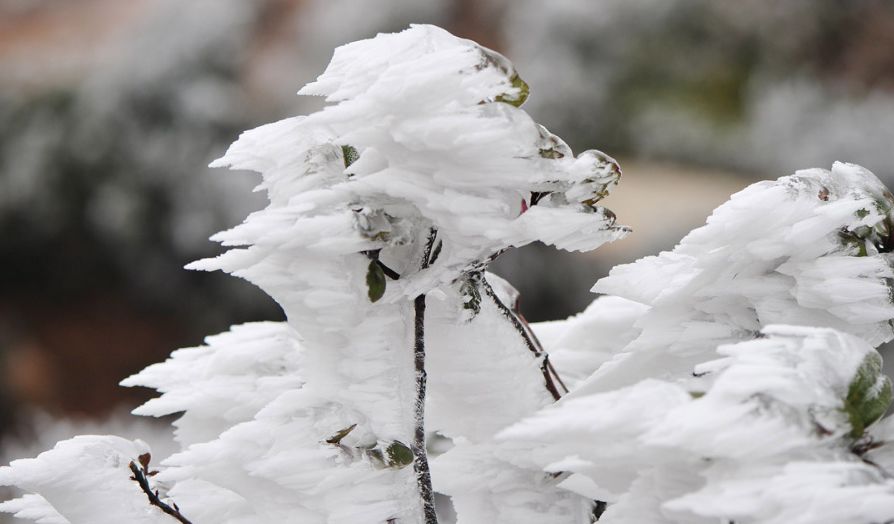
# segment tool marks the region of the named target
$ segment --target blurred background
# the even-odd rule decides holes
[[[572,255],[533,245],[503,257],[494,268],[523,292],[523,310],[530,321],[562,318],[582,309],[592,298],[587,289],[613,265],[670,248],[731,194],[755,180],[782,176],[802,167],[830,167],[833,159],[857,162],[894,184],[894,3],[885,1],[805,0],[549,0],[189,0],[0,0],[0,423],[0,458],[30,455],[75,432],[111,431],[146,438],[164,455],[165,429],[123,415],[151,393],[117,387],[118,381],[180,347],[200,344],[203,337],[243,321],[282,318],[278,307],[260,291],[233,277],[183,271],[184,263],[219,252],[206,238],[263,205],[263,196],[250,193],[256,178],[249,173],[213,172],[205,167],[245,128],[319,108],[319,100],[297,98],[295,91],[322,71],[337,45],[418,22],[433,23],[507,54],[533,90],[525,109],[577,150],[596,147],[620,159],[625,178],[606,204],[636,231],[629,238],[588,255]]]

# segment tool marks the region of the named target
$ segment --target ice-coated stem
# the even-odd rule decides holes
[[[517,313],[508,307],[501,301],[483,275],[479,280],[485,293],[502,313],[510,322],[523,340],[528,348],[536,358],[541,358],[541,371],[543,375],[546,388],[556,402],[563,395],[559,390],[559,386],[566,394],[568,391],[558,374],[550,362],[548,355],[543,349],[535,335]]]
[[[423,293],[414,298],[414,351],[416,395],[415,404],[415,431],[412,449],[414,457],[414,470],[423,507],[424,520],[425,524],[438,524],[434,501],[434,497],[429,466],[427,458],[425,432],[425,406],[427,374],[425,368],[425,319],[426,297]],[[421,264],[423,270],[429,267],[437,231],[433,227],[429,233]]]
[[[414,299],[415,331],[415,342],[414,346],[416,389],[415,414],[415,430],[413,447],[414,463],[414,469],[423,506],[423,510],[426,524],[437,524],[432,485],[426,450],[424,418],[426,387],[427,375],[425,369],[424,320],[426,303],[424,294],[420,294]]]

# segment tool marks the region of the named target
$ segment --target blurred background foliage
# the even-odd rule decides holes
[[[703,0],[277,0],[0,0],[0,428],[21,455],[22,442],[60,436],[32,414],[41,411],[52,417],[105,417],[146,399],[149,392],[120,389],[116,382],[181,346],[200,344],[202,337],[242,321],[282,318],[277,305],[254,287],[226,275],[183,272],[184,263],[219,252],[206,238],[263,205],[251,174],[212,172],[206,168],[244,128],[320,108],[321,100],[297,98],[295,91],[322,71],[335,46],[417,22],[437,24],[507,54],[533,90],[526,110],[578,150],[595,147],[619,158],[626,175],[606,204],[636,232],[628,239],[588,255],[571,255],[535,245],[504,256],[494,268],[523,291],[523,309],[529,320],[559,319],[582,309],[592,298],[587,289],[612,266],[671,247],[731,193],[760,178],[774,178],[804,167],[829,167],[834,159],[861,163],[891,184],[894,164],[894,3],[880,0],[742,0],[722,2]]]

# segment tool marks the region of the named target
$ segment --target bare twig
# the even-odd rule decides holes
[[[192,524],[187,518],[183,516],[175,502],[169,505],[162,501],[157,490],[152,490],[147,478],[154,473],[148,471],[149,453],[139,456],[140,465],[133,461],[129,462],[129,468],[133,474],[131,479],[137,482],[142,490],[146,495],[150,504],[159,508],[165,513],[176,519],[183,524]]]

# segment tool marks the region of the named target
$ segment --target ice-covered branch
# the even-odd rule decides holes
[[[559,400],[563,394],[568,392],[567,388],[549,361],[549,355],[545,352],[534,334],[516,309],[507,307],[496,294],[486,279],[481,275],[473,277],[474,283],[478,284],[485,294],[501,312],[505,318],[509,321],[534,357],[540,360],[540,367],[543,377],[545,386],[554,400]]]
[[[416,385],[414,441],[412,450],[414,457],[413,464],[418,487],[422,501],[425,524],[437,524],[437,515],[435,510],[434,495],[426,448],[425,411],[427,375],[425,367],[425,320],[426,298],[425,294],[420,294],[414,298],[414,364]],[[437,235],[437,230],[431,229],[422,254],[421,270],[427,269],[430,265],[433,249]]]
[[[169,524],[173,520],[161,510],[150,505],[141,489],[130,478],[132,473],[128,465],[149,451],[145,443],[109,436],[81,436],[58,443],[53,449],[40,454],[37,458],[16,460],[7,467],[0,468],[0,485],[14,485],[37,495],[3,503],[2,511],[26,511],[25,515],[44,515],[49,522],[78,524],[82,523],[119,524],[123,521],[141,524]]]
[[[149,483],[148,478],[154,473],[149,471],[148,467],[150,454],[146,453],[139,457],[139,466],[136,461],[129,462],[129,468],[133,474],[131,479],[138,483],[141,489],[146,495],[150,504],[157,507],[167,514],[183,524],[192,524],[187,518],[182,515],[179,508],[176,503],[167,504],[160,498],[158,490],[153,490]]]

